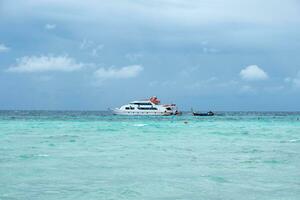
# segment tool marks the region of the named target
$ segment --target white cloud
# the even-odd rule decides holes
[[[83,50],[84,49],[92,48],[93,45],[94,47],[94,41],[86,39],[82,39],[84,40],[81,42],[79,47],[81,47],[79,48]]]
[[[10,48],[3,44],[0,44],[0,54],[2,52],[6,52],[10,50]]]
[[[295,88],[300,88],[300,71],[299,71],[296,76],[296,77],[291,78],[293,77],[288,77],[283,80],[287,83],[291,83]]]
[[[62,1],[56,0],[29,0],[25,1],[20,1],[17,6],[13,1],[4,1],[5,14],[13,15],[28,15],[28,12],[23,12],[29,8],[33,8],[30,14],[39,16],[41,10],[46,11],[44,15],[56,16],[61,18],[66,17],[71,20],[77,19],[82,19],[98,21],[99,17],[108,15],[115,17],[120,16],[124,16],[124,13],[132,19],[137,19],[146,18],[151,20],[164,21],[173,21],[179,24],[194,24],[205,23],[210,24],[213,22],[235,22],[258,23],[285,24],[289,22],[299,22],[299,5],[297,0],[285,0],[283,4],[281,0],[246,0],[241,3],[236,0],[229,0],[225,1],[215,0],[192,0],[188,1],[184,0],[165,0],[143,1],[107,1],[91,0],[87,3],[81,0],[66,0]],[[57,7],[64,11],[64,13],[58,13]],[[132,18],[131,13],[136,13]]]
[[[2,15],[9,19],[18,21],[24,18],[28,21],[38,19],[41,15],[51,22],[55,22],[59,21],[69,25],[64,27],[68,32],[75,33],[74,36],[83,36],[98,38],[107,39],[113,38],[115,44],[120,44],[121,37],[126,37],[126,41],[131,44],[140,44],[140,42],[151,44],[152,42],[163,45],[176,44],[180,47],[184,44],[191,44],[195,45],[202,41],[202,44],[206,45],[206,40],[211,41],[214,45],[212,49],[201,49],[201,51],[208,53],[217,53],[226,49],[221,46],[244,47],[258,49],[276,46],[278,48],[283,49],[285,43],[281,39],[283,34],[287,37],[294,36],[295,29],[293,27],[299,24],[300,20],[299,3],[294,0],[287,0],[282,3],[281,0],[246,0],[241,3],[236,0],[229,0],[225,1],[215,0],[192,0],[188,1],[184,0],[125,1],[108,1],[90,0],[89,2],[77,0],[67,0],[63,1],[55,0],[34,0],[20,1],[17,5],[12,1],[7,0],[3,4]],[[122,34],[117,31],[113,31],[112,27],[121,27]],[[263,37],[266,35],[271,35],[275,37]],[[170,35],[170,29],[175,33]],[[135,27],[143,27],[141,30]],[[152,34],[144,34],[145,31]],[[107,21],[107,16],[111,17]],[[285,30],[283,33],[279,30]],[[234,50],[239,48],[230,48]]]
[[[102,45],[99,45],[92,49],[91,55],[95,57],[98,56],[99,56],[101,50],[102,51],[104,47],[104,45],[100,44]]]
[[[240,71],[240,75],[242,79],[251,81],[252,80],[264,80],[268,79],[268,74],[262,69],[256,65],[251,65],[245,68]]]
[[[56,24],[46,24],[45,27],[45,29],[50,30],[55,29],[56,28]]]
[[[8,72],[29,73],[40,72],[55,71],[70,72],[78,70],[79,70],[85,65],[81,63],[77,63],[74,59],[67,56],[26,56],[18,59],[16,65],[12,66],[7,69]]]
[[[127,66],[120,68],[119,69],[114,67],[106,68],[100,68],[96,71],[94,73],[96,77],[100,80],[114,79],[118,79],[131,78],[138,76],[139,74],[143,69],[143,67],[139,65],[130,65],[132,66]]]
[[[93,40],[83,39],[83,40],[80,44],[79,49],[85,51],[90,52],[89,54],[93,56],[94,57],[95,57],[99,56],[101,51],[104,49],[104,45],[102,44],[98,44],[94,41]]]

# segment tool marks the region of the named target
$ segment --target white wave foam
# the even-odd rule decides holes
[[[132,126],[138,127],[142,127],[148,125],[146,124],[135,124]]]

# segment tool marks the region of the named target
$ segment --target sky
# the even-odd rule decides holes
[[[163,103],[175,103],[183,110],[188,110],[192,107],[196,110],[233,111],[300,111],[300,0],[188,0],[130,0],[28,0],[24,1],[10,0],[0,0],[0,109],[25,110],[105,110],[123,105],[133,100],[144,99],[154,95],[159,97]]]

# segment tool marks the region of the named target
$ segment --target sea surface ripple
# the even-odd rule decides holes
[[[284,200],[300,200],[300,113],[292,112],[220,112],[217,116],[209,117],[195,117],[186,112],[183,116],[152,117],[116,116],[106,112],[44,111],[0,111],[0,200],[7,200],[20,199],[41,200],[74,199],[78,200],[107,199],[134,199],[139,200],[144,199],[151,200],[155,199],[220,200],[226,199],[243,200],[261,199]]]

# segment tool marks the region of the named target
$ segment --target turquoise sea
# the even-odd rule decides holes
[[[125,199],[144,200],[162,199],[211,200],[251,200],[255,199],[286,200],[300,200],[300,113],[270,112],[263,113],[253,112],[223,112],[213,117],[194,117],[186,113],[182,116],[160,117],[142,117],[114,116],[107,112],[4,111],[0,111],[0,200],[56,200],[60,199],[93,200],[120,200]]]

